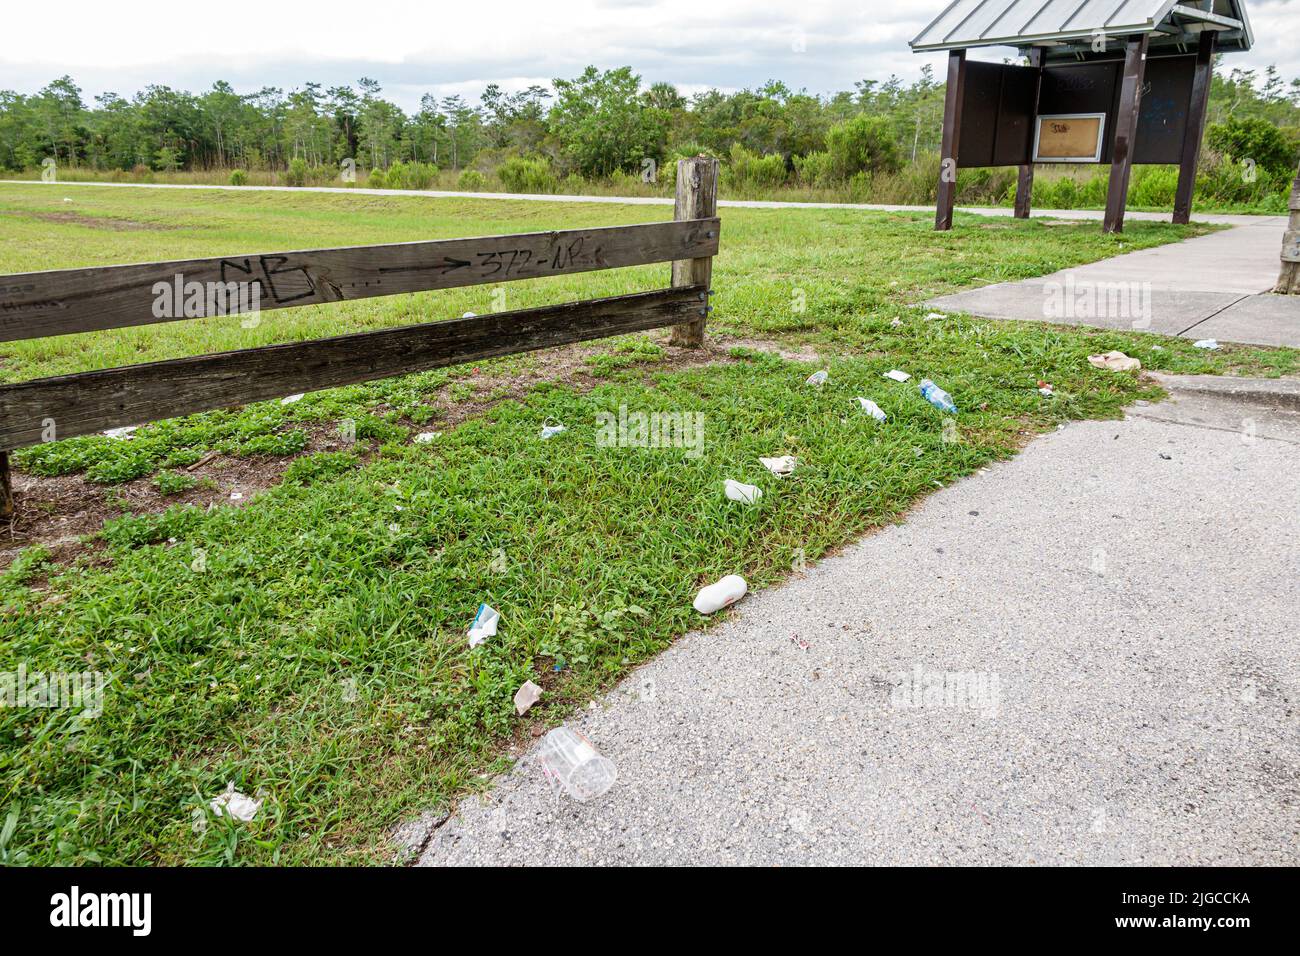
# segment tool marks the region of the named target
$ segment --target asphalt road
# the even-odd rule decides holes
[[[486,797],[470,799],[432,835],[422,864],[1300,864],[1300,739],[1296,703],[1300,682],[1300,494],[1300,412],[1187,391],[1164,403],[1133,408],[1126,421],[1078,423],[1036,440],[1020,455],[933,495],[901,524],[874,535],[781,587],[746,597],[722,627],[687,636],[572,723],[618,765],[619,779],[606,795],[586,805],[554,795],[527,756]]]

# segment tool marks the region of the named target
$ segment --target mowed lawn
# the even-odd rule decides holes
[[[818,210],[725,210],[708,363],[687,363],[651,335],[612,340],[581,358],[582,380],[547,381],[548,353],[515,357],[145,426],[126,442],[87,436],[18,452],[15,467],[28,476],[81,482],[79,494],[100,497],[110,520],[74,552],[28,547],[0,575],[0,672],[94,670],[110,676],[100,717],[53,709],[0,708],[0,863],[238,863],[391,862],[390,827],[478,788],[527,741],[702,621],[690,606],[695,590],[727,573],[742,573],[755,589],[773,585],[858,535],[901,517],[922,496],[1020,447],[1032,434],[1071,419],[1114,416],[1135,397],[1159,397],[1133,374],[1094,370],[1086,355],[1119,347],[1151,367],[1183,371],[1295,371],[1297,352],[1237,347],[1209,354],[1154,336],[928,316],[916,303],[932,292],[1031,276],[1195,233],[1163,224],[1130,223],[1123,237],[1103,237],[1095,223],[1067,227],[960,216],[954,232],[935,236],[926,216]],[[0,185],[0,274],[56,267],[632,223],[668,218],[666,207],[299,194]],[[7,381],[484,312],[502,304],[490,286],[267,313],[258,329],[220,318],[0,346],[0,377]],[[666,286],[667,265],[505,285],[505,308]],[[622,410],[702,415],[701,449],[607,446],[597,416]],[[229,501],[220,465],[249,460],[272,466],[277,478],[252,500]],[[211,817],[205,805],[229,783],[264,802],[252,824]],[[216,453],[213,508],[165,505],[195,481],[184,468]],[[502,612],[499,634],[471,651],[465,629],[482,601]],[[917,394],[923,376],[951,391],[961,411],[948,419]],[[526,678],[546,688],[540,705],[519,719],[510,698]],[[753,507],[726,500],[724,478],[760,484],[765,496]],[[330,451],[309,451],[309,438],[348,424],[357,441]],[[756,459],[791,454],[801,462],[793,477],[776,479]],[[133,509],[129,488],[156,487],[159,506]],[[883,425],[857,409],[855,396],[871,397],[890,415]],[[831,373],[821,390],[803,383],[819,367]],[[568,430],[543,442],[540,427],[562,421]],[[895,367],[915,376],[903,385],[881,377]],[[1057,387],[1053,399],[1038,394],[1040,378]],[[522,394],[501,384],[524,377]]]

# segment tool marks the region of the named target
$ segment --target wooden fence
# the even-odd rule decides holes
[[[712,258],[719,249],[720,221],[716,215],[718,161],[698,156],[678,162],[675,213],[671,222],[503,236],[230,256],[169,262],[58,270],[0,276],[0,342],[366,298],[584,272],[672,261],[671,287],[660,290],[46,378],[0,386],[0,516],[14,513],[7,452],[37,443],[277,397],[672,325],[674,345],[700,346],[709,307]]]

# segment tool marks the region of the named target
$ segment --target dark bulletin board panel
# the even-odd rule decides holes
[[[1141,164],[1178,164],[1181,159],[1182,144],[1187,125],[1195,70],[1195,56],[1149,58],[1146,65],[1143,95],[1140,107],[1134,151],[1134,162]]]
[[[1033,126],[1032,119],[1038,71],[1028,67],[971,61],[967,63],[958,163],[962,167],[1018,165],[1027,162],[1032,146]]]
[[[1030,162],[1033,136],[1033,108],[1037,75],[1033,68],[971,61],[967,64],[958,166],[964,167],[1020,165]],[[1186,126],[1196,59],[1195,55],[1148,58],[1134,152],[1135,164],[1176,164],[1180,161],[1182,140]],[[1055,65],[1044,69],[1039,99],[1038,114],[1106,113],[1106,134],[1099,163],[1106,164],[1111,160],[1122,68],[1121,60]]]

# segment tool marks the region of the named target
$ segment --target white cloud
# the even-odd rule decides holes
[[[23,39],[0,50],[0,85],[29,92],[69,72],[90,96],[110,89],[126,96],[152,82],[198,91],[223,78],[244,92],[269,85],[291,88],[310,80],[332,85],[374,76],[405,109],[416,108],[422,93],[476,95],[490,81],[511,88],[578,73],[588,63],[606,67],[629,64],[649,81],[668,80],[687,90],[753,87],[771,78],[821,93],[850,88],[855,80],[896,74],[913,79],[925,63],[940,67],[942,57],[912,55],[906,44],[948,0],[802,0],[718,0],[704,7],[695,0],[566,0],[560,4],[526,0],[496,0],[492,4],[390,0],[368,7],[349,0],[319,0],[308,7],[276,4],[237,6],[140,3],[125,9],[95,0],[66,0],[58,5],[16,3],[6,10],[5,35]],[[1300,75],[1300,50],[1293,42],[1300,0],[1247,0],[1259,42],[1255,52],[1229,57],[1227,63],[1260,70],[1276,62],[1286,77]],[[996,59],[1011,50],[990,50],[980,56]]]

